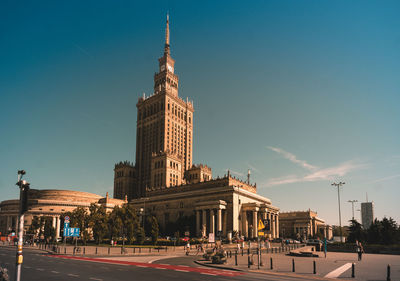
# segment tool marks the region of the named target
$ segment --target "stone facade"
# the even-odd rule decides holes
[[[238,234],[247,238],[256,238],[258,235],[258,223],[260,219],[268,219],[272,222],[270,231],[266,232],[266,237],[275,238],[279,236],[279,208],[272,205],[270,199],[264,197],[256,194],[256,187],[233,177],[229,173],[225,177],[196,183],[166,188],[157,188],[147,189],[147,198],[135,199],[129,202],[137,209],[145,208],[145,213],[156,216],[161,228],[165,228],[169,221],[173,221],[180,217],[187,216],[187,217],[194,216],[196,220],[196,233],[192,233],[191,236],[203,237],[221,230],[222,234],[225,238],[229,232],[237,232]]]
[[[294,237],[306,239],[314,236],[318,233],[320,233],[329,240],[333,238],[332,227],[325,224],[325,221],[317,216],[317,212],[309,210],[306,211],[280,212],[280,235],[283,237]]]
[[[73,211],[75,208],[80,207],[88,208],[91,203],[96,203],[105,207],[107,211],[111,211],[115,205],[121,206],[122,204],[127,203],[127,201],[109,198],[107,193],[106,197],[90,193],[84,192],[65,190],[45,190],[29,189],[28,211],[25,213],[24,220],[24,230],[26,231],[31,225],[33,217],[37,216],[38,217],[44,216],[53,218],[53,226],[56,230],[56,237],[60,238],[61,222],[60,217],[64,212]],[[8,200],[0,202],[0,232],[3,234],[8,234],[16,231],[19,211],[19,200]]]

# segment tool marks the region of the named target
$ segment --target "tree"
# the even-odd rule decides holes
[[[145,233],[143,227],[139,226],[135,229],[135,236],[136,242],[140,245],[142,245],[144,243],[145,239]]]
[[[349,233],[347,241],[353,243],[357,241],[364,241],[365,239],[365,233],[363,229],[362,228],[361,224],[356,221],[357,220],[351,219],[350,222]]]
[[[91,239],[90,238],[89,227],[89,214],[88,214],[86,209],[82,207],[77,207],[77,208],[72,211],[73,212],[65,212],[63,218],[68,215],[70,218],[70,227],[76,227],[80,228],[80,236],[84,244],[86,245],[87,240]]]
[[[41,226],[40,219],[38,216],[34,216],[32,219],[31,225],[30,226],[27,232],[27,233],[32,235],[33,239],[34,238],[38,236],[38,230],[39,230]]]
[[[149,223],[151,226],[151,237],[153,245],[156,245],[158,239],[159,233],[159,228],[157,218],[154,216],[150,216],[149,219],[150,222]]]
[[[391,217],[388,219],[385,217],[384,217],[381,222],[382,228],[382,232],[381,239],[382,237],[381,243],[384,244],[393,244],[397,242],[398,242],[397,231],[398,231],[397,227],[398,228],[396,223]]]
[[[89,211],[88,224],[92,231],[93,237],[97,244],[100,244],[104,238],[107,234],[108,230],[107,219],[108,219],[106,211],[104,207],[104,206],[93,203],[89,206]]]
[[[44,230],[43,235],[47,242],[54,242],[56,233],[55,229],[52,224],[53,224],[53,218],[51,217],[42,217],[44,221]]]

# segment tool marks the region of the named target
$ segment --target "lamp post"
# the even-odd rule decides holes
[[[348,200],[347,202],[351,203],[352,205],[352,220],[354,220],[354,203],[359,201],[357,200]]]
[[[18,240],[16,257],[15,278],[16,281],[20,281],[21,275],[21,269],[23,261],[22,249],[23,245],[24,220],[24,214],[28,209],[28,193],[30,184],[24,180],[22,180],[23,174],[24,176],[26,172],[23,170],[18,170],[18,181],[16,184],[20,189],[19,215],[18,226]]]
[[[339,223],[340,229],[339,227],[340,233],[340,241],[343,242],[342,237],[342,232],[341,217],[340,200],[340,186],[344,185],[346,183],[344,182],[340,182],[338,183],[333,183],[330,185],[337,187],[338,191],[338,198],[339,214]]]

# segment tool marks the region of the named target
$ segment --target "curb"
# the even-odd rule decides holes
[[[210,264],[205,264],[195,260],[194,263],[207,267],[216,268],[216,269],[229,270],[234,271],[245,272],[244,270],[233,268],[228,267],[224,266],[218,266]]]
[[[300,278],[311,280],[336,280],[334,279],[328,278],[316,276],[309,276],[293,273],[288,272],[286,273],[282,273],[270,271],[252,270],[247,271],[247,272],[263,274],[267,274],[279,276],[286,276]]]

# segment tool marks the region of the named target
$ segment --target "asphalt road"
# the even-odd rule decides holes
[[[269,276],[251,273],[241,273],[236,276],[223,276],[240,273],[234,272],[222,271],[218,269],[211,269],[200,266],[193,263],[194,257],[181,257],[159,260],[153,265],[156,267],[143,267],[136,265],[129,265],[102,263],[90,261],[70,259],[46,255],[35,250],[28,249],[24,251],[24,260],[21,277],[23,281],[39,281],[48,280],[63,281],[78,280],[111,281],[134,280],[147,281],[154,280],[158,281],[169,280],[232,280],[285,280],[283,281],[302,280],[296,277],[274,276]],[[11,280],[14,280],[15,254],[15,250],[7,247],[0,247],[0,265],[9,269]],[[169,268],[160,268],[163,266]]]

